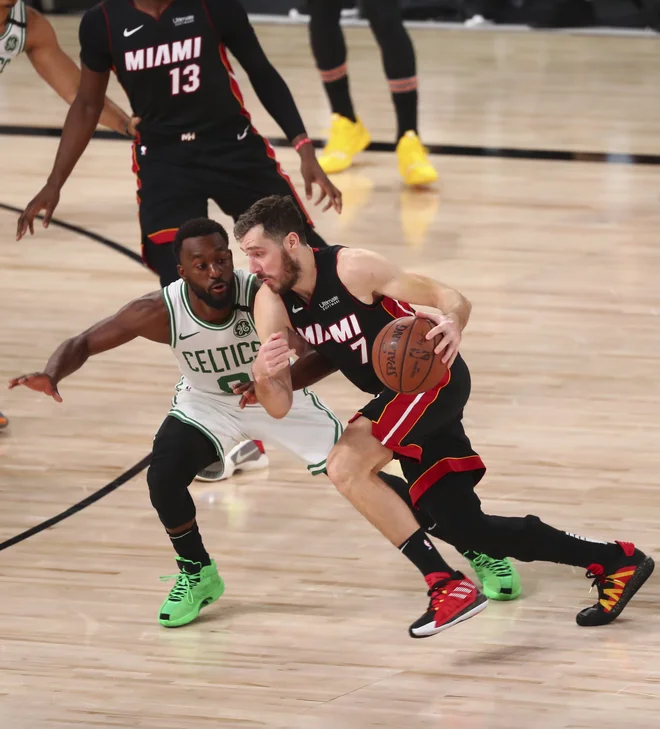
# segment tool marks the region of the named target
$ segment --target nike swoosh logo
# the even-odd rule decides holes
[[[198,331],[187,335],[179,334],[179,340],[183,341],[184,340],[194,336],[200,332]]]
[[[140,26],[129,31],[128,29],[124,29],[123,33],[124,37],[129,37],[145,26],[141,25]]]
[[[237,140],[241,141],[241,140],[245,139],[250,128],[250,125],[248,125],[243,132],[243,133],[237,135]]]
[[[302,307],[296,308],[297,307],[292,307],[292,313],[298,313],[303,310],[304,307],[300,306]]]

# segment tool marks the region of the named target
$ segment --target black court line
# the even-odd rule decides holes
[[[122,245],[102,236],[75,225],[67,223],[56,218],[51,218],[51,225],[57,226],[82,236],[86,237],[114,250],[143,265],[144,265],[140,255]],[[0,203],[0,208],[9,212],[13,212],[19,215],[24,211],[14,206]],[[38,215],[36,219],[43,220],[43,215]],[[29,240],[29,231],[23,241]]]
[[[564,161],[630,165],[660,165],[660,155],[652,154],[633,154],[613,152],[553,150],[543,149],[528,149],[504,147],[490,147],[432,144],[426,146],[432,154],[440,155],[535,160],[539,161]],[[0,135],[39,137],[61,137],[61,129],[56,127],[45,127],[0,125]],[[395,152],[395,142],[371,142],[367,150],[378,152]],[[127,138],[109,130],[99,130],[94,133],[94,138],[98,139],[130,141]],[[268,137],[269,141],[273,147],[290,147],[288,140],[280,137]],[[325,142],[321,139],[313,139],[313,145],[319,149]]]
[[[77,513],[115,490],[138,474],[148,466],[151,459],[151,453],[118,477],[113,481],[67,509],[59,514],[1,543],[0,544],[0,551],[1,551],[53,526],[65,519]]]
[[[53,526],[99,500],[115,490],[133,478],[147,467],[151,459],[151,453],[107,485],[96,491],[59,514],[36,525],[19,534],[0,543],[0,551],[12,546]],[[141,257],[127,248],[104,237],[82,228],[57,219],[51,218],[51,224],[89,238],[118,252],[143,265]],[[0,209],[20,214],[22,210],[16,207],[2,203],[0,203]]]

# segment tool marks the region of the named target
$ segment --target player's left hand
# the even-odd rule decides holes
[[[316,158],[314,150],[310,144],[306,144],[301,150],[301,172],[304,181],[307,200],[312,200],[313,194],[313,184],[317,184],[320,189],[318,198],[313,205],[319,205],[324,199],[328,198],[323,210],[324,213],[332,207],[337,213],[341,213],[343,204],[341,191],[334,186],[320,166]],[[302,150],[306,150],[303,154]]]
[[[239,408],[243,409],[248,405],[259,404],[255,392],[255,385],[253,381],[248,382],[237,382],[232,385],[232,389],[235,395],[242,395],[241,399],[239,402]]]
[[[126,131],[131,138],[136,138],[138,131],[138,127],[141,121],[141,117],[131,116],[126,125]]]
[[[440,335],[441,338],[439,344],[435,347],[434,352],[437,356],[443,354],[442,360],[448,367],[452,366],[457,356],[462,337],[462,333],[457,319],[452,315],[445,315],[441,313],[428,313],[417,311],[416,316],[420,318],[425,318],[430,320],[436,324],[426,335],[426,339],[429,340]]]

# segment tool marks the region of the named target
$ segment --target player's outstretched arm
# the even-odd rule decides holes
[[[118,347],[140,336],[161,343],[169,343],[169,323],[167,310],[159,291],[151,293],[129,303],[112,316],[99,322],[80,334],[63,342],[50,357],[44,370],[20,376],[9,381],[9,389],[22,385],[51,396],[58,402],[62,401],[58,391],[58,385],[60,381],[82,367],[89,357]]]
[[[293,395],[290,361],[295,352],[289,345],[288,333],[290,325],[286,310],[279,296],[273,294],[267,286],[262,286],[256,296],[254,308],[254,320],[261,343],[259,352],[252,366],[252,374],[255,385],[255,394],[260,403],[273,418],[284,418],[292,407]]]
[[[432,278],[419,274],[406,272],[380,255],[366,250],[345,248],[340,252],[338,263],[338,273],[342,281],[351,293],[366,302],[370,302],[372,296],[386,296],[415,305],[434,307],[439,313],[428,313],[417,312],[417,316],[431,319],[437,325],[427,333],[427,340],[438,336],[442,337],[434,352],[442,356],[442,360],[450,366],[457,356],[463,330],[467,324],[471,311],[471,305],[468,299],[456,290]]]
[[[74,62],[61,48],[53,28],[49,21],[37,11],[28,7],[27,54],[35,70],[62,99],[69,105],[74,101],[80,82],[80,70]],[[100,120],[101,124],[123,135],[135,136],[134,121],[122,109],[106,97]]]
[[[19,218],[17,226],[17,240],[21,239],[29,229],[34,234],[34,219],[44,209],[43,227],[48,227],[53,213],[59,201],[60,191],[89,142],[98,123],[103,107],[112,61],[109,51],[107,34],[101,6],[98,5],[86,13],[81,22],[80,31],[82,67],[78,90],[67,115],[53,168],[46,184],[26,208]],[[90,63],[94,65],[95,71],[90,67]]]

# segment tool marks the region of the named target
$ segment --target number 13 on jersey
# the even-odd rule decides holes
[[[179,67],[172,68],[169,73],[171,77],[171,91],[172,95],[177,95],[182,91],[185,93],[192,93],[198,90],[200,86],[200,65],[192,63],[182,69]]]

